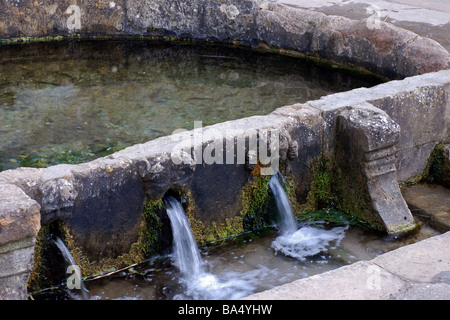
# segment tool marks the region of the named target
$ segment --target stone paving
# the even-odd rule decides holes
[[[446,49],[450,51],[450,1],[444,0],[332,0],[280,0],[280,2],[289,6],[304,8],[324,13],[328,15],[334,15],[343,16],[352,19],[362,19],[377,14],[382,21],[386,21],[400,27],[414,32],[421,36],[430,38],[438,42]]]

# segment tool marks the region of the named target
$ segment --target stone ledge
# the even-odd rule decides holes
[[[401,191],[405,200],[412,211],[417,215],[429,220],[426,221],[436,229],[442,232],[450,231],[450,189],[437,185],[419,184],[401,188]]]

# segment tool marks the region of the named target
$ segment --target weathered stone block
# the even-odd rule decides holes
[[[29,273],[23,273],[4,278],[0,278],[0,300],[23,300],[27,299],[27,289],[26,285],[29,277]]]
[[[34,250],[35,238],[28,238],[23,240],[17,241],[0,247],[0,279],[14,276],[19,274],[26,273],[30,272],[32,268],[34,259]]]
[[[257,17],[258,25],[258,39],[274,46],[297,50],[308,55],[313,55],[343,64],[357,66],[391,78],[400,78],[450,68],[450,56],[444,48],[432,40],[420,37],[414,33],[397,27],[389,23],[380,22],[380,28],[369,28],[367,20],[358,21],[336,16],[327,16],[321,13],[278,5],[271,10],[262,10]]]
[[[101,159],[80,166],[73,172],[74,186],[77,196],[73,201],[70,218],[63,219],[73,236],[75,242],[86,256],[93,260],[113,258],[129,251],[132,244],[137,241],[144,201],[144,192],[143,183],[133,163],[122,161],[108,163],[108,159]]]
[[[35,237],[40,228],[40,206],[36,201],[30,198],[19,188],[13,185],[0,185],[0,246],[7,244],[11,242],[18,241],[31,237]]]
[[[342,175],[338,177],[340,186],[338,196],[339,205],[343,210],[361,218],[390,233],[401,233],[415,228],[415,222],[400,192],[396,177],[395,158],[395,146],[399,139],[400,127],[387,114],[368,105],[359,105],[352,109],[341,112],[337,118],[336,147],[334,151],[334,156]]]
[[[311,188],[312,174],[310,166],[314,159],[319,156],[323,149],[324,138],[324,124],[323,114],[317,109],[312,107],[307,104],[296,104],[291,106],[287,106],[277,109],[273,113],[287,117],[292,120],[293,124],[290,134],[291,138],[296,144],[296,148],[295,157],[291,158],[288,156],[286,172],[292,177],[295,182],[295,197],[298,203],[302,204],[306,203],[308,194]]]

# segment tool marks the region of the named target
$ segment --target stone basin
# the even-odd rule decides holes
[[[238,199],[243,189],[254,180],[255,166],[249,148],[245,149],[244,163],[227,165],[201,162],[188,156],[173,162],[172,154],[183,155],[183,151],[199,151],[217,149],[227,141],[254,138],[263,143],[261,132],[277,133],[278,155],[262,166],[269,175],[280,168],[295,184],[294,203],[305,204],[312,187],[313,175],[309,169],[314,160],[323,154],[339,169],[333,173],[335,178],[346,177],[335,191],[342,209],[389,233],[400,234],[415,228],[414,219],[400,191],[399,184],[417,180],[422,175],[432,150],[441,142],[449,143],[449,127],[450,54],[439,43],[383,21],[356,20],[290,7],[269,1],[222,1],[208,0],[190,1],[172,0],[91,2],[87,1],[48,1],[42,4],[36,1],[0,2],[0,44],[83,39],[132,39],[217,42],[250,47],[299,56],[368,71],[393,80],[371,88],[362,88],[326,96],[314,101],[284,106],[267,115],[240,119],[153,140],[126,148],[109,156],[78,165],[59,165],[42,169],[22,168],[0,172],[0,298],[26,299],[26,283],[33,264],[36,237],[40,229],[57,221],[65,224],[82,257],[92,262],[103,260],[115,261],[104,267],[118,266],[117,258],[130,253],[138,238],[144,207],[150,201],[156,202],[169,193],[180,193],[187,199],[192,219],[200,225],[199,239],[205,230],[216,230],[217,237],[240,222],[243,204],[229,199]],[[226,181],[227,188],[217,187],[217,181]],[[207,198],[201,193],[209,184],[209,193]],[[196,140],[196,134],[201,134],[202,139]],[[239,156],[233,153],[229,159]]]

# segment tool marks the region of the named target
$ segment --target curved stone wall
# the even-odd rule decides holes
[[[338,63],[360,67],[391,78],[400,78],[448,68],[450,61],[447,51],[436,42],[379,20],[374,27],[373,21],[367,19],[359,21],[285,6],[270,1],[252,0],[241,1],[203,0],[190,1],[180,0],[167,1],[163,0],[80,1],[74,2],[70,0],[59,1],[53,0],[42,2],[30,0],[5,0],[0,3],[0,38],[2,42],[71,38],[100,38],[140,36],[149,38],[182,39],[200,39],[288,50]]]
[[[80,165],[60,165],[43,169],[22,168],[0,172],[0,298],[26,298],[26,281],[32,266],[35,238],[41,226],[60,220],[67,226],[77,247],[88,260],[114,259],[128,252],[139,239],[138,233],[146,200],[159,201],[166,193],[182,191],[190,200],[192,218],[204,229],[213,230],[220,237],[219,227],[230,228],[240,221],[242,209],[241,192],[253,178],[255,170],[249,146],[243,154],[238,154],[238,141],[268,142],[261,138],[267,133],[278,138],[268,143],[279,156],[270,158],[264,169],[283,169],[295,183],[295,202],[304,203],[311,188],[312,175],[307,165],[322,153],[334,160],[346,178],[345,192],[339,196],[344,208],[390,233],[401,233],[414,227],[414,221],[399,191],[398,182],[405,182],[421,175],[431,150],[439,142],[449,140],[450,131],[450,71],[433,72],[449,68],[450,54],[437,43],[381,21],[378,28],[372,28],[367,20],[357,21],[291,8],[267,1],[162,1],[57,1],[5,0],[0,3],[0,38],[3,43],[65,39],[133,37],[170,40],[193,39],[252,46],[316,58],[367,70],[392,78],[411,77],[400,81],[392,81],[369,89],[363,88],[328,96],[316,101],[281,107],[269,115],[246,118],[154,140],[127,148],[110,156]],[[225,163],[221,164],[213,151],[235,145],[231,154],[222,154]],[[355,198],[365,199],[364,208],[356,210]],[[245,163],[235,162],[240,156]],[[19,255],[23,261],[15,264]],[[174,161],[174,154],[181,157]]]

